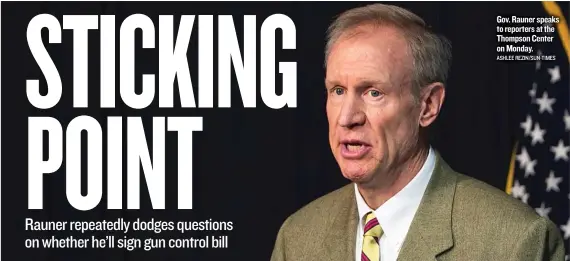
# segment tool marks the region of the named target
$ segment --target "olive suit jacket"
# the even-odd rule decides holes
[[[560,232],[554,224],[546,218],[537,215],[535,211],[522,202],[487,184],[454,171],[444,162],[440,155],[436,152],[436,163],[434,171],[398,256],[399,261],[461,260],[480,261],[564,261],[564,245]],[[349,184],[310,203],[287,218],[279,230],[270,261],[330,261],[334,260],[351,261],[355,260],[355,250],[358,216],[353,184]]]

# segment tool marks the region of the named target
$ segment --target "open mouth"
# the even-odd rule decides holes
[[[345,148],[350,152],[356,152],[363,149],[365,146],[364,144],[360,143],[344,143]]]
[[[346,140],[341,142],[341,154],[344,158],[351,159],[358,159],[363,157],[369,151],[371,147],[370,145],[358,140]]]

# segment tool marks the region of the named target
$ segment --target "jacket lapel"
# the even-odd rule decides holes
[[[451,216],[457,176],[436,151],[436,164],[431,178],[411,225],[399,255],[398,261],[417,260],[436,260],[436,256],[451,248],[453,244]],[[323,240],[323,249],[318,253],[319,260],[355,260],[355,253],[356,231],[358,223],[358,214],[353,184],[351,183],[342,189],[337,206],[329,211],[336,214],[329,221],[331,225]]]
[[[452,227],[451,221],[452,207],[455,191],[457,176],[443,160],[440,155],[436,151],[436,162],[433,174],[424,194],[422,201],[415,215],[399,255],[398,261],[415,260],[436,260],[436,256],[440,254],[453,246]]]
[[[324,247],[319,256],[323,260],[355,260],[355,249],[356,231],[358,223],[358,214],[357,210],[353,184],[351,183],[343,188],[342,195],[335,209],[331,209],[331,213],[336,213],[330,221],[331,223],[330,229],[324,239],[323,243]]]

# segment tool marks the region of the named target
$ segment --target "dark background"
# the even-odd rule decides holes
[[[218,260],[225,258],[244,260],[268,260],[279,227],[286,217],[305,204],[347,183],[340,173],[329,148],[325,110],[323,55],[326,28],[334,16],[349,8],[367,3],[281,2],[256,3],[244,2],[135,3],[131,2],[72,3],[68,2],[38,3],[13,3],[2,3],[2,167],[2,257],[12,256],[19,260]],[[270,109],[265,106],[258,93],[257,109],[243,108],[234,76],[232,108],[180,109],[178,94],[175,87],[175,109],[159,109],[156,102],[144,110],[129,109],[120,99],[117,71],[117,109],[99,109],[99,30],[89,30],[89,109],[72,108],[73,54],[72,30],[62,30],[62,44],[48,44],[45,29],[44,42],[62,78],[64,95],[56,106],[47,110],[37,110],[27,101],[25,83],[27,79],[40,79],[40,86],[46,86],[43,75],[29,51],[26,39],[27,25],[34,16],[43,13],[53,14],[62,22],[62,14],[116,14],[117,42],[120,23],[130,14],[141,13],[153,19],[158,34],[158,14],[174,15],[174,31],[176,35],[180,14],[233,14],[238,38],[243,34],[243,15],[257,15],[258,30],[265,18],[274,13],[285,13],[296,23],[297,49],[282,51],[278,32],[276,61],[297,61],[297,108]],[[70,120],[79,115],[88,115],[97,118],[103,130],[105,144],[106,116],[143,116],[149,149],[152,145],[152,116],[203,116],[203,131],[193,133],[194,210],[177,210],[176,188],[176,134],[166,133],[166,210],[152,210],[143,177],[140,210],[106,210],[106,186],[100,205],[91,211],[77,211],[70,206],[65,195],[65,164],[58,172],[44,176],[44,210],[27,210],[27,120],[29,116],[55,116],[65,129]],[[409,9],[422,17],[437,31],[447,36],[453,43],[453,63],[443,110],[433,129],[433,145],[454,169],[504,190],[515,129],[520,121],[515,111],[532,80],[533,62],[496,62],[496,15],[544,16],[541,2],[429,3],[405,2],[395,4]],[[84,220],[153,218],[168,221],[213,219],[234,222],[234,231],[224,233],[229,235],[229,249],[135,250],[67,250],[25,249],[24,238],[49,236],[55,233],[26,232],[23,225],[26,217],[47,220]],[[136,43],[136,84],[140,85],[140,73],[154,73],[158,79],[158,39],[155,48],[142,50],[140,42]],[[188,56],[193,85],[197,88],[197,24],[194,24]],[[217,17],[214,17],[214,44],[217,44]],[[177,233],[160,233],[161,237],[182,237]],[[153,233],[129,233],[129,236],[149,236]],[[191,233],[192,237],[217,233]],[[116,43],[116,58],[118,71],[119,49]],[[217,69],[214,69],[214,86],[217,82]],[[215,108],[218,93],[214,88]],[[278,75],[276,79],[279,87],[282,78]],[[214,47],[214,62],[218,58]],[[122,203],[126,208],[126,193]],[[97,236],[107,235],[98,231]]]

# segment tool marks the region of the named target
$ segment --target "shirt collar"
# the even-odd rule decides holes
[[[435,166],[435,154],[432,148],[430,147],[427,159],[418,173],[405,187],[374,211],[379,223],[387,237],[393,237],[396,239],[404,240],[412,221],[416,211],[419,206],[432,174]],[[364,216],[372,209],[365,203],[355,183],[355,191],[360,223],[362,226]]]

